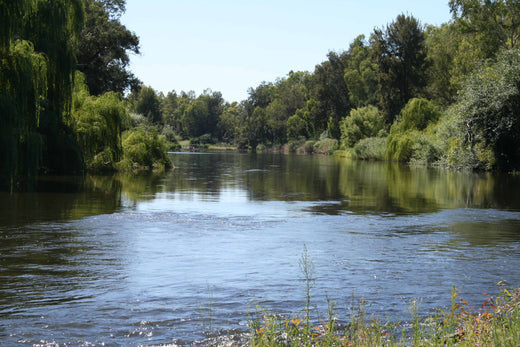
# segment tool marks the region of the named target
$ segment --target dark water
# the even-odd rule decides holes
[[[348,309],[362,297],[368,302],[367,312],[406,320],[411,299],[420,298],[422,314],[449,304],[452,285],[456,286],[465,300],[476,305],[483,303],[483,292],[497,293],[496,282],[504,281],[511,286],[520,286],[520,176],[475,174],[365,162],[354,162],[319,156],[227,154],[172,154],[176,169],[166,174],[46,178],[39,182],[37,193],[0,195],[0,345],[130,345],[189,344],[226,331],[244,330],[257,305],[285,314],[302,314],[306,292],[298,264],[305,244],[315,265],[316,284],[312,292],[312,303],[326,313],[327,297],[335,301],[339,317],[348,317]]]

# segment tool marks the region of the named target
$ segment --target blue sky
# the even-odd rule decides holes
[[[423,24],[441,25],[451,19],[447,0],[398,0],[394,1],[374,0],[322,0],[318,1],[294,0],[225,0],[221,1],[197,0],[127,0],[127,9],[120,21],[140,37],[141,55],[132,55],[130,68],[143,83],[165,93],[172,90],[179,92],[192,90],[199,95],[206,88],[221,92],[227,101],[240,101],[246,98],[248,87],[255,87],[263,81],[273,82],[279,77],[284,77],[290,71],[313,71],[315,66],[325,60],[328,51],[345,51],[354,38],[362,33],[367,36],[376,28],[383,28],[401,13],[413,15]]]

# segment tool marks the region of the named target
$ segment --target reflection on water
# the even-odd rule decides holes
[[[287,314],[298,313],[303,306],[304,294],[298,261],[305,243],[316,265],[316,287],[313,293],[313,304],[326,310],[326,297],[335,299],[340,316],[346,317],[353,293],[368,300],[370,313],[406,317],[408,301],[415,297],[423,299],[423,312],[449,303],[450,288],[455,283],[467,301],[479,303],[483,292],[493,292],[495,283],[503,279],[516,286],[520,285],[520,205],[518,176],[466,173],[374,162],[355,162],[323,156],[295,156],[229,153],[203,154],[171,154],[177,169],[163,174],[149,173],[100,176],[42,178],[35,193],[0,194],[0,341],[10,344],[54,343],[76,345],[94,344],[125,345],[180,343],[203,339],[207,333],[230,329],[242,329],[256,304]]]
[[[520,185],[520,177],[509,175],[493,175],[489,173],[469,173],[419,167],[413,167],[391,163],[356,161],[319,156],[247,155],[242,154],[210,155],[206,154],[194,155],[177,154],[174,159],[178,168],[164,180],[164,191],[169,192],[179,191],[188,195],[218,199],[225,189],[239,189],[247,192],[248,201],[311,201],[330,202],[317,204],[314,209],[319,213],[334,214],[344,212],[367,213],[389,213],[402,214],[431,212],[449,208],[479,208],[518,209],[520,205],[520,196],[517,192]]]

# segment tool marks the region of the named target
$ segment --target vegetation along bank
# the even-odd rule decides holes
[[[273,149],[305,153],[331,153],[339,149],[342,155],[354,158],[398,161],[468,169],[515,171],[520,167],[520,124],[518,114],[520,106],[520,50],[519,46],[520,4],[510,1],[490,1],[449,0],[453,20],[439,26],[423,24],[411,15],[400,15],[387,25],[376,29],[367,37],[360,35],[343,51],[333,51],[310,72],[291,71],[284,77],[252,87],[246,100],[229,102],[224,100],[220,92],[208,89],[201,94],[171,91],[165,95],[143,84],[128,70],[129,54],[139,52],[139,38],[118,20],[125,9],[125,0],[18,0],[0,1],[0,186],[5,189],[28,189],[38,173],[77,173],[85,170],[102,171],[142,169],[166,169],[173,166],[165,153],[185,143],[190,147],[223,146],[253,150]]]

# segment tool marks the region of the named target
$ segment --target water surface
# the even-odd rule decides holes
[[[355,162],[329,157],[225,153],[171,154],[176,168],[165,174],[70,177],[48,177],[39,181],[37,193],[0,194],[0,343],[5,344],[131,345],[190,344],[215,334],[247,329],[246,324],[257,305],[288,315],[302,313],[306,292],[298,264],[305,244],[314,263],[316,284],[312,292],[312,303],[325,313],[328,298],[335,300],[339,316],[347,317],[349,308],[362,297],[369,302],[368,312],[407,320],[407,308],[414,297],[422,300],[421,313],[450,304],[451,285],[456,285],[464,299],[475,305],[483,303],[483,292],[497,293],[496,282],[505,281],[512,286],[520,286],[520,176],[465,173],[370,162]]]

